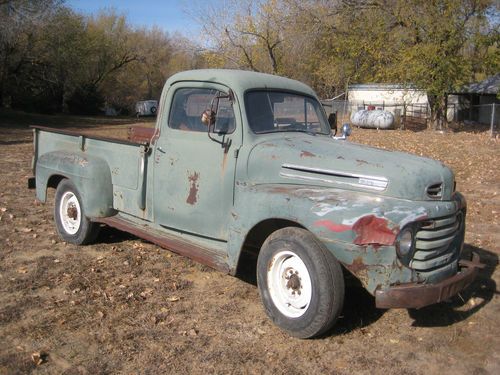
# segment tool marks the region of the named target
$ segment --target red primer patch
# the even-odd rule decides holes
[[[399,228],[397,227],[391,229],[389,228],[387,219],[383,218],[379,218],[374,215],[370,215],[361,218],[353,225],[352,229],[357,235],[354,241],[354,244],[361,245],[373,244],[386,245],[390,245],[394,244]]]
[[[352,226],[348,225],[341,224],[337,224],[331,221],[327,220],[319,220],[314,223],[315,226],[324,227],[334,232],[342,232],[347,231],[352,229]]]

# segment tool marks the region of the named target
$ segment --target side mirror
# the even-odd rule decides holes
[[[346,140],[348,136],[350,136],[352,133],[352,129],[349,124],[345,123],[343,125],[341,130],[342,132],[340,137],[333,136],[332,138],[338,140]]]
[[[201,122],[208,127],[209,127],[215,124],[216,119],[216,115],[215,112],[210,109],[208,109],[204,111],[201,116]]]
[[[352,129],[348,123],[344,123],[342,127],[342,136],[348,137],[349,136],[352,134]]]

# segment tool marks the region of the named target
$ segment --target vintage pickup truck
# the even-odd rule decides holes
[[[81,246],[95,240],[99,227],[104,224],[125,231],[233,275],[243,266],[255,265],[258,287],[265,310],[274,323],[296,337],[308,338],[324,334],[335,322],[343,307],[345,278],[354,276],[373,295],[378,308],[419,308],[448,299],[470,284],[478,272],[479,258],[474,253],[471,260],[460,259],[464,241],[466,206],[465,198],[455,190],[454,176],[451,170],[438,161],[399,152],[390,152],[348,142],[346,136],[334,137],[324,111],[312,89],[297,81],[271,75],[236,70],[199,70],[179,73],[169,78],[162,93],[156,128],[151,131],[136,129],[128,140],[111,139],[48,128],[34,127],[34,177],[29,181],[40,201],[46,202],[48,188],[55,188],[55,223],[62,240]]]

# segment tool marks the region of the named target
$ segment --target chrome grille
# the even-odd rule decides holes
[[[428,196],[431,198],[436,199],[441,198],[442,196],[442,183],[439,183],[435,184],[428,186],[426,191]]]
[[[410,267],[418,271],[429,271],[447,265],[457,259],[463,242],[464,226],[463,224],[464,216],[461,211],[451,216],[425,221],[416,234],[415,250],[412,261],[410,263]]]

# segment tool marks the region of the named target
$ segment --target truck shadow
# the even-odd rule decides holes
[[[485,264],[485,268],[480,271],[475,281],[462,292],[448,301],[423,308],[418,310],[414,309],[408,310],[409,316],[414,320],[411,326],[420,327],[432,327],[449,326],[468,318],[488,304],[498,292],[492,276],[498,264],[498,255],[490,251],[467,244],[464,248],[464,258],[468,258],[473,251],[480,256],[481,262]],[[346,333],[369,326],[381,318],[387,310],[375,308],[375,298],[353,280],[347,283],[343,310],[339,319],[335,326],[321,337],[335,336]],[[238,270],[237,277],[243,281],[257,286],[255,271],[256,260],[248,254],[243,266]]]
[[[333,336],[348,333],[348,332],[368,326],[377,321],[384,314],[386,310],[378,309],[375,306],[375,299],[363,288],[358,280],[351,276],[349,272],[344,270],[346,286],[344,301],[344,306],[338,321],[333,328],[320,337]],[[253,253],[243,253],[244,258],[239,267],[236,276],[241,280],[257,287],[256,269],[257,265],[257,256]]]
[[[363,329],[379,320],[387,310],[377,309],[375,306],[375,300],[373,296],[360,286],[352,285],[346,287],[343,310],[335,326],[329,331],[325,333],[324,337],[342,335],[358,329],[364,330]]]
[[[464,258],[468,258],[473,251],[480,256],[481,262],[485,264],[485,268],[479,271],[478,276],[474,282],[462,292],[448,301],[423,308],[418,310],[414,309],[408,310],[409,315],[414,321],[411,326],[420,327],[438,327],[449,326],[468,318],[488,304],[498,292],[496,284],[492,276],[498,264],[498,255],[490,251],[467,244],[464,247]],[[387,310],[375,308],[375,299],[355,279],[347,277],[346,282],[346,290],[343,310],[336,325],[322,337],[334,336],[343,334],[369,326],[379,320]],[[236,276],[242,281],[257,287],[256,270],[257,257],[253,254],[247,253],[245,257],[245,261],[241,263]],[[137,237],[104,225],[97,240],[100,243],[112,244],[134,239]]]
[[[448,301],[416,310],[414,309],[408,310],[409,316],[414,319],[413,326],[418,327],[440,327],[449,326],[468,318],[476,313],[490,302],[494,296],[499,294],[496,284],[492,276],[498,264],[498,255],[487,250],[466,244],[464,248],[464,256],[468,256],[472,251],[480,255],[481,263],[485,264],[485,268],[480,270],[476,280],[462,292]]]
[[[143,240],[133,235],[123,231],[104,225],[102,225],[98,236],[95,243],[106,244],[115,244],[130,240],[135,240],[143,242]]]

